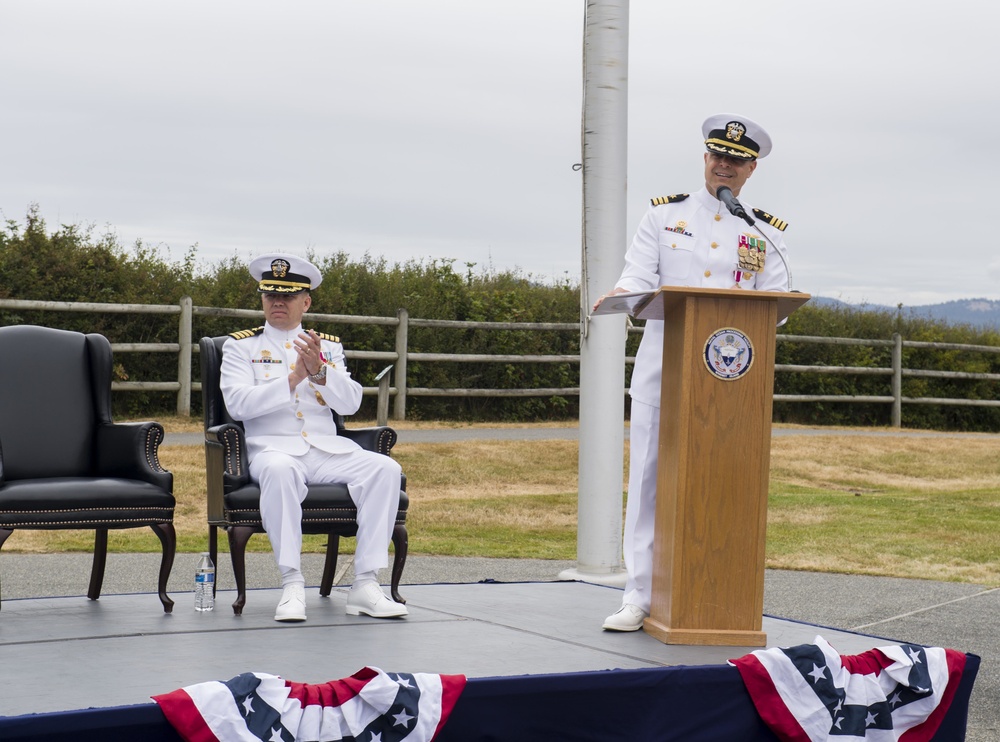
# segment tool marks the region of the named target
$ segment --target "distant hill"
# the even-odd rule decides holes
[[[904,305],[902,309],[904,315],[927,318],[944,321],[952,325],[964,324],[979,328],[1000,329],[1000,301],[979,298],[952,301],[933,305],[910,306]],[[831,298],[814,296],[810,303],[815,305],[837,307],[850,307],[854,309],[896,313],[897,308],[893,306],[870,304],[856,305]]]

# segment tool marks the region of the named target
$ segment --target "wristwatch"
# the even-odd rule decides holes
[[[311,374],[308,376],[309,380],[315,382],[319,382],[325,379],[327,375],[328,368],[327,364],[323,363],[320,368],[315,374]]]

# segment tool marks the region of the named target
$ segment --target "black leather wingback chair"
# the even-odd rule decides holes
[[[0,418],[0,548],[14,530],[95,529],[94,556],[88,598],[98,600],[104,578],[108,530],[150,526],[163,545],[157,590],[165,612],[171,612],[173,603],[165,591],[175,554],[176,538],[173,523],[174,503],[172,474],[160,466],[157,451],[164,434],[161,424],[153,422],[113,424],[111,410],[112,350],[104,336],[32,326],[0,327]]]
[[[241,615],[246,600],[245,553],[247,542],[254,533],[264,533],[259,510],[260,487],[249,478],[247,453],[243,424],[230,418],[220,388],[220,376],[223,346],[228,336],[202,338],[199,343],[204,413],[207,475],[207,502],[209,533],[209,548],[213,563],[217,563],[218,537],[217,528],[223,528],[227,532],[238,596],[233,605],[234,614]],[[335,575],[341,536],[354,537],[357,531],[357,511],[345,484],[310,484],[303,506],[303,534],[326,534],[328,538],[324,570],[320,586],[320,596],[329,596]],[[394,601],[405,603],[398,590],[408,551],[406,520],[408,505],[404,476],[401,482],[400,501],[392,537],[394,552],[390,588]],[[396,431],[386,426],[352,429],[345,428],[342,417],[331,410],[340,435],[353,439],[363,448],[387,455],[397,440]]]

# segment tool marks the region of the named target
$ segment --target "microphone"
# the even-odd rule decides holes
[[[717,198],[724,203],[728,210],[731,214],[746,221],[750,226],[754,226],[755,223],[745,210],[729,188],[724,186],[719,186],[716,191]]]
[[[777,247],[760,229],[756,227],[755,222],[747,213],[729,188],[725,186],[719,186],[716,192],[717,198],[724,203],[731,214],[743,219],[750,226],[773,248],[773,253],[777,255],[781,262],[788,280],[788,287],[789,291],[795,291],[792,288],[792,275],[790,269],[786,260]]]

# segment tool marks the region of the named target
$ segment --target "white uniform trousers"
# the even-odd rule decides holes
[[[634,604],[649,614],[651,599],[659,434],[660,409],[632,399],[631,405],[630,444],[630,462],[623,544],[623,554],[627,575],[623,604]]]
[[[402,467],[397,462],[385,455],[362,449],[344,453],[331,454],[312,447],[304,455],[292,455],[276,451],[265,451],[256,455],[250,463],[249,472],[252,479],[261,485],[260,510],[263,524],[271,543],[279,569],[284,573],[290,569],[301,570],[302,526],[302,502],[306,496],[308,483],[342,483],[347,485],[351,498],[358,509],[358,528],[355,547],[354,570],[356,574],[375,571],[388,565],[388,549],[398,509]]]

